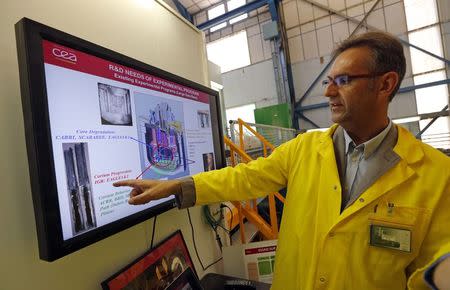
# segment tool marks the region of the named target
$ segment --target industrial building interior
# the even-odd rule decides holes
[[[24,16],[46,24],[217,91],[219,96],[226,162],[230,166],[268,155],[280,145],[306,132],[328,129],[332,124],[329,105],[322,84],[334,60],[332,53],[336,45],[349,37],[369,31],[383,31],[392,34],[402,43],[406,58],[406,73],[397,94],[389,106],[389,118],[412,133],[416,138],[450,156],[449,76],[450,72],[450,1],[444,0],[154,0],[41,1],[3,0],[0,15],[0,61],[1,65],[0,84],[0,124],[3,135],[0,142],[1,182],[4,186],[1,202],[0,219],[3,230],[0,249],[2,281],[0,288],[7,290],[35,289],[40,290],[66,289],[81,290],[101,289],[103,281],[139,257],[156,243],[163,240],[177,230],[181,230],[199,280],[211,273],[224,277],[255,280],[237,257],[248,243],[256,242],[269,247],[275,245],[267,242],[277,239],[286,191],[270,193],[267,198],[243,202],[228,201],[208,206],[194,206],[190,211],[174,209],[153,217],[50,263],[40,260],[39,256],[27,155],[25,127],[23,120],[14,24]],[[270,277],[253,288],[222,288],[227,289],[270,289]]]

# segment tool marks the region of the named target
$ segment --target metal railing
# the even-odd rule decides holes
[[[229,134],[231,141],[235,143],[252,157],[255,159],[271,152],[272,149],[294,138],[298,133],[300,132],[294,129],[261,124],[247,123],[240,119],[236,120],[231,120],[229,123]],[[271,144],[273,148],[264,145],[263,138],[266,143]],[[244,144],[244,148],[239,144]],[[267,152],[263,153],[265,149]]]
[[[230,133],[232,139],[224,137],[225,144],[229,150],[229,154],[227,162],[230,166],[234,166],[240,163],[246,163],[258,157],[267,157],[275,149],[276,145],[272,144],[264,135],[269,136],[273,142],[278,145],[295,137],[296,130],[264,125],[246,123],[240,119],[230,122]],[[270,222],[268,222],[258,213],[257,200],[239,201],[233,201],[231,202],[238,211],[238,215],[240,228],[241,242],[246,243],[244,227],[244,218],[256,226],[260,233],[267,239],[276,239],[278,235],[278,220],[276,212],[276,203],[275,198],[279,199],[283,204],[285,200],[283,196],[278,192],[268,193],[269,213],[269,218]]]

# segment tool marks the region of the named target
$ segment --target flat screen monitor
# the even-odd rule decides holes
[[[150,179],[175,179],[224,166],[224,158],[219,105],[217,92],[206,87],[100,46],[25,18],[16,24],[16,34],[24,121],[32,192],[41,260],[52,261],[170,209],[175,206],[174,196],[139,206],[132,206],[127,203],[129,189],[112,187],[112,183],[119,180],[139,178]]]

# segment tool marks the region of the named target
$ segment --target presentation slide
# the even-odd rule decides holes
[[[112,183],[119,180],[140,178],[149,179],[171,179],[183,177],[215,168],[212,130],[210,116],[209,95],[191,88],[48,41],[43,41],[46,84],[56,178],[63,235],[64,240],[146,209],[168,200],[155,201],[139,206],[132,206],[127,204],[129,189],[112,187]]]

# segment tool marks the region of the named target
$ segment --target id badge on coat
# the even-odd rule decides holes
[[[370,245],[373,246],[387,248],[401,251],[406,252],[411,252],[411,230],[402,228],[396,228],[384,225],[370,224]]]
[[[389,202],[385,205],[381,205],[379,209],[377,204],[374,209],[374,213],[369,218],[369,243],[371,246],[385,248],[410,253],[412,252],[412,239],[414,224],[418,216],[412,208],[395,207],[394,203]]]

